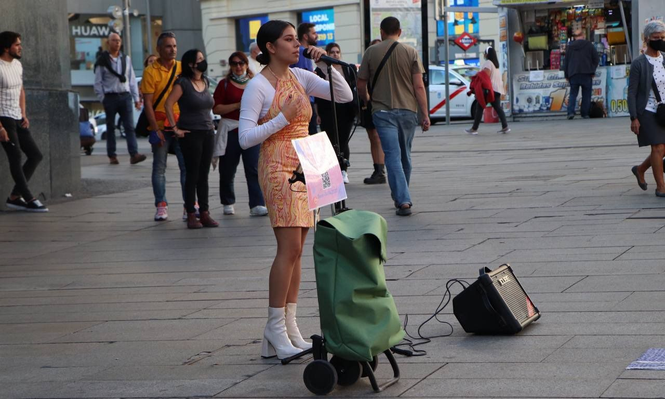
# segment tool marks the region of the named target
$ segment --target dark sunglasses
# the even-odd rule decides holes
[[[232,61],[228,64],[233,67],[238,66],[244,66],[247,64],[243,61]]]

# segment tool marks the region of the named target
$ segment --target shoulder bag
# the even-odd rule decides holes
[[[370,84],[367,89],[370,96],[371,97],[375,86],[379,76],[386,63],[390,57],[395,48],[400,42],[395,41],[388,50],[384,56],[377,69],[372,80],[371,86]],[[371,118],[372,112],[372,105],[371,100],[365,104],[366,110],[360,113],[361,117],[359,118],[361,119],[359,124],[365,128],[368,124],[365,118]]]
[[[142,137],[147,137],[150,135],[149,124],[145,110],[145,106],[144,109],[141,113],[137,122],[135,129],[136,135]],[[174,63],[174,65],[169,79],[165,87],[156,100],[153,104],[153,110],[156,108],[163,98],[171,85],[175,76],[177,68],[177,63]]]
[[[652,80],[652,88],[654,92],[657,101],[656,110],[656,119],[658,124],[665,127],[665,105],[662,101],[657,85],[654,77]]]

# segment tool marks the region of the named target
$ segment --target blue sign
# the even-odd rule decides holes
[[[256,40],[257,33],[262,24],[268,22],[269,18],[266,14],[263,16],[247,17],[236,20],[236,48],[240,51],[248,52],[250,44]]]
[[[305,23],[306,22],[311,23],[315,25],[315,29],[318,35],[318,39],[317,46],[324,46],[335,41],[334,32],[335,32],[334,15],[334,9],[326,9],[302,12],[301,17],[301,22]]]
[[[479,36],[479,13],[459,12],[450,11],[448,14],[448,34],[452,37],[458,36],[465,32],[477,37]],[[479,0],[454,0],[448,3],[450,8],[457,7],[475,7],[479,6]],[[444,25],[445,21],[437,21],[437,37],[444,37]]]

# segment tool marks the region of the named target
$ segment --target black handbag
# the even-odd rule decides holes
[[[657,102],[658,102],[656,110],[656,119],[658,124],[665,127],[665,104],[662,103],[662,99],[659,92],[659,91],[654,78],[652,81],[652,86]]]
[[[135,132],[138,137],[148,137],[150,133],[149,123],[144,106],[144,109],[141,113],[138,120],[135,128]],[[177,63],[174,63],[174,65],[169,79],[165,87],[156,100],[153,104],[153,110],[156,108],[163,98],[171,85],[175,76],[177,68]]]

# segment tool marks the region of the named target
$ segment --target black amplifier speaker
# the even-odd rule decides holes
[[[519,332],[526,326],[540,318],[540,312],[532,302],[514,274],[509,264],[505,264],[493,271],[488,268],[481,268],[479,279],[465,289],[453,299],[453,311],[460,324],[467,333],[487,334],[514,334]]]

